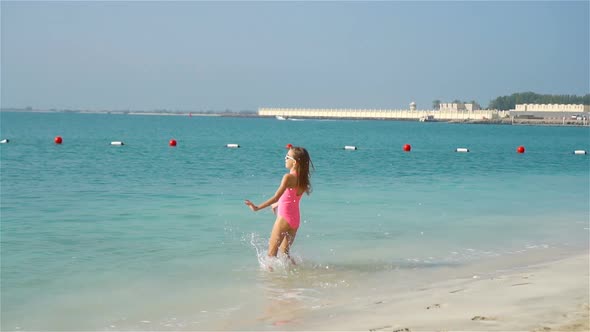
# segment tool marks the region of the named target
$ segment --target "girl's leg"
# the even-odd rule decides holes
[[[276,257],[278,252],[279,247],[285,238],[289,233],[290,227],[285,219],[280,217],[277,217],[270,236],[269,243],[268,252],[268,256],[272,256]]]
[[[283,239],[281,244],[280,246],[280,250],[290,258],[289,252],[290,248],[293,243],[294,242],[297,231],[297,229],[292,229],[290,226],[287,232],[287,233]]]

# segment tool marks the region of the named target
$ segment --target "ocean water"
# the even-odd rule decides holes
[[[11,143],[0,145],[1,330],[100,330],[301,329],[308,321],[321,319],[369,293],[424,285],[461,268],[489,260],[509,261],[516,255],[529,253],[545,257],[588,250],[590,203],[590,157],[571,153],[577,149],[590,150],[589,128],[477,125],[383,121],[278,121],[274,119],[207,117],[0,112],[0,139],[9,138]],[[285,144],[306,146],[315,166],[312,195],[302,198],[302,224],[292,249],[297,265],[265,259],[266,243],[275,218],[269,209],[253,213],[243,203],[245,198],[260,204],[274,193],[284,172]],[[52,137],[63,136],[64,144],[55,146]],[[527,147],[525,155],[514,152],[519,145]],[[459,146],[471,149],[469,153],[454,153]],[[410,154],[401,150],[405,143],[413,145]],[[126,142],[126,146],[110,146],[115,139]],[[179,142],[175,149],[167,145],[172,137]],[[344,151],[345,144],[358,146],[356,151]],[[240,143],[240,149],[225,148],[228,143]]]

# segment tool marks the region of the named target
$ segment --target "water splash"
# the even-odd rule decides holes
[[[289,273],[293,271],[296,266],[302,263],[302,259],[299,257],[291,254],[291,257],[279,252],[277,257],[271,257],[267,255],[267,244],[266,240],[261,238],[257,233],[250,233],[250,245],[255,249],[258,262],[261,270],[275,272]]]

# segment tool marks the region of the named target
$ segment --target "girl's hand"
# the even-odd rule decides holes
[[[245,200],[245,204],[248,206],[249,206],[250,209],[255,212],[259,210],[259,208],[250,201],[249,200]]]
[[[277,210],[279,203],[277,202],[278,203],[274,203],[271,205],[272,211],[275,215],[277,214]]]

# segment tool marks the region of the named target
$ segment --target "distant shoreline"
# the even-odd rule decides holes
[[[238,112],[202,112],[176,111],[126,111],[116,110],[112,111],[102,110],[98,111],[88,110],[47,110],[25,109],[14,109],[6,108],[4,109],[0,109],[0,113],[3,112],[35,113],[57,113],[80,114],[102,114],[125,115],[151,115],[174,116],[247,116],[258,117],[257,113],[253,112],[246,114]]]
[[[198,117],[226,117],[249,118],[261,118],[274,119],[274,117],[268,116],[260,116],[257,112],[251,111],[231,112],[189,112],[185,111],[171,112],[145,111],[107,111],[73,110],[51,110],[19,109],[8,109],[0,109],[0,113],[7,112],[30,113],[56,113],[79,114],[96,114],[119,115],[146,116],[182,116],[189,117],[193,116]],[[427,121],[430,122],[451,123],[458,124],[475,124],[516,125],[541,126],[590,127],[590,124],[583,125],[583,121],[567,119],[569,120],[552,119],[504,118],[502,119],[478,120],[443,120]],[[334,120],[368,120],[419,122],[414,119],[410,119],[402,118],[398,119],[392,118],[381,119],[355,118],[337,118],[299,117],[298,120],[323,120],[327,119]]]

